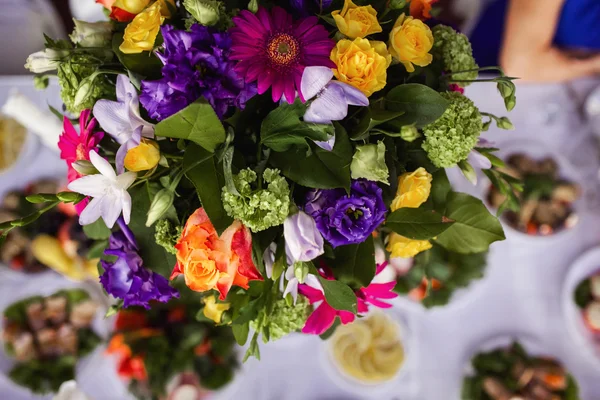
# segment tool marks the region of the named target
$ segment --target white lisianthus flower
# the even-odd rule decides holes
[[[106,46],[110,43],[112,36],[112,24],[106,21],[94,22],[86,22],[73,19],[75,27],[72,33],[69,37],[73,43],[78,44],[83,47],[102,47]]]
[[[43,73],[56,70],[61,62],[59,61],[69,53],[65,50],[50,49],[46,49],[32,54],[28,57],[26,61],[25,68],[34,73]]]
[[[63,383],[60,387],[59,391],[52,400],[93,400],[87,396],[84,392],[79,389],[77,384],[74,380],[70,380]]]

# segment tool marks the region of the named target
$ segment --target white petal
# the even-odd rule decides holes
[[[85,176],[75,180],[68,184],[68,189],[74,192],[93,197],[99,197],[105,194],[111,183],[105,177],[99,174],[91,175]]]
[[[275,243],[271,243],[265,250],[263,254],[263,262],[265,266],[265,270],[268,278],[271,279],[273,274],[274,259],[276,250],[276,245]]]
[[[293,266],[289,266],[286,270],[285,274],[285,278],[289,281],[290,280],[295,279],[294,267]]]
[[[304,121],[309,122],[325,124],[331,123],[331,121],[339,121],[346,117],[348,110],[348,106],[344,91],[342,88],[336,85],[329,85],[318,98],[314,100],[308,108],[304,115]]]
[[[305,100],[313,99],[327,84],[333,77],[333,71],[331,68],[320,66],[309,66],[304,69],[301,81],[301,92]]]
[[[79,221],[80,225],[88,225],[95,222],[103,215],[101,210],[104,197],[98,197],[93,199],[92,199],[82,212],[79,217]]]
[[[123,189],[125,190],[129,188],[133,183],[137,177],[137,173],[133,172],[125,172],[116,178],[117,182],[117,186],[119,189]]]
[[[291,279],[293,280],[289,280],[284,292],[283,295],[284,299],[286,297],[288,293],[291,293],[295,305],[296,303],[298,292],[298,279],[296,278]]]
[[[107,227],[112,228],[121,213],[123,201],[122,200],[122,196],[119,192],[115,194],[109,195],[102,197],[101,211],[102,217]]]
[[[327,151],[332,151],[335,144],[336,139],[335,135],[333,135],[326,141],[314,141],[315,144],[321,148]]]
[[[116,92],[118,101],[123,101],[133,96],[137,97],[137,92],[135,88],[131,82],[128,76],[120,73],[117,77]]]
[[[321,291],[322,292],[324,291],[322,286],[319,281],[319,280],[316,276],[312,274],[308,274],[305,279],[305,284],[313,288]]]
[[[473,150],[469,153],[467,161],[475,168],[484,169],[489,169],[493,166],[492,165],[491,161],[486,157],[477,151]]]
[[[128,107],[126,103],[117,102],[106,100],[98,100],[94,106],[93,110],[94,116],[98,121],[103,130],[104,130],[108,133],[120,144],[127,140],[130,134],[130,123],[128,113]]]
[[[104,176],[112,180],[116,179],[116,175],[114,170],[111,164],[92,149],[89,154],[90,160],[96,169]]]
[[[351,85],[341,82],[337,81],[333,81],[330,85],[335,85],[341,87],[345,94],[347,104],[351,105],[360,106],[368,106],[369,102],[368,98],[358,89]]]
[[[123,217],[125,224],[129,224],[130,220],[132,205],[132,200],[130,194],[125,190],[123,190],[122,199],[122,209]]]

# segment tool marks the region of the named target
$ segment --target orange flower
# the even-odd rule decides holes
[[[113,3],[117,0],[96,0],[96,3],[103,5],[106,9],[111,10]]]
[[[177,263],[171,276],[171,280],[180,274],[184,275],[186,284],[190,289],[200,292],[216,289],[220,292],[220,300],[225,299],[232,285],[248,288],[249,280],[263,280],[252,260],[252,239],[249,229],[239,221],[235,221],[219,236],[203,208],[199,208],[189,218],[182,233],[181,237],[175,247],[177,251]]]
[[[432,8],[432,4],[436,3],[439,0],[410,0],[410,15],[417,19],[424,20],[428,19],[432,17],[430,13]]]

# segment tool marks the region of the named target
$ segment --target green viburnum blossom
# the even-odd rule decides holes
[[[176,254],[175,244],[177,243],[181,235],[183,228],[180,226],[176,226],[170,220],[166,219],[162,219],[157,222],[155,226],[155,240],[157,244],[165,248],[169,253]]]
[[[302,296],[298,296],[296,304],[290,304],[284,299],[280,299],[274,302],[272,311],[267,318],[266,315],[260,316],[255,320],[250,323],[250,327],[257,331],[268,327],[269,335],[269,339],[273,341],[277,340],[291,333],[302,329],[311,311],[309,304],[306,298]],[[268,341],[263,335],[263,339],[266,343]],[[266,314],[266,309],[262,312]]]
[[[266,188],[258,188],[254,184],[257,180],[257,175],[252,169],[244,169],[234,176],[234,184],[239,194],[230,193],[225,186],[222,190],[222,198],[225,211],[231,217],[239,220],[253,232],[259,232],[273,226],[281,225],[289,213],[290,201],[290,190],[287,181],[280,174],[280,170],[266,168],[263,174],[263,179],[266,184]]]
[[[434,38],[434,43],[431,52],[435,60],[441,60],[445,71],[450,72],[456,72],[475,69],[479,68],[472,54],[472,48],[468,38],[464,34],[456,32],[453,28],[443,25],[437,25],[432,30]],[[478,75],[477,71],[467,73],[453,74],[452,78],[458,80],[475,80]],[[469,85],[469,82],[457,82],[458,85],[464,87]]]
[[[103,74],[99,74],[90,82],[88,78],[92,76],[97,70],[98,64],[97,58],[87,54],[76,53],[59,65],[57,71],[58,78],[61,89],[61,97],[68,111],[75,114],[79,114],[82,110],[92,108],[97,100],[103,98],[113,99],[115,96],[115,87]],[[82,95],[81,87],[83,83],[87,85],[85,96]],[[82,101],[76,101],[76,97],[82,98]]]
[[[447,92],[440,94],[449,101],[450,105],[439,119],[423,128],[423,132],[426,138],[422,146],[435,166],[442,168],[450,167],[465,159],[476,144],[483,127],[481,114],[472,101],[458,92]]]
[[[350,167],[352,179],[364,178],[373,181],[378,181],[389,185],[389,172],[385,160],[385,155],[386,149],[383,141],[380,141],[376,144],[369,144],[356,147],[356,150],[353,156],[352,162]]]

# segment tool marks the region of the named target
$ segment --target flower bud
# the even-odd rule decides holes
[[[477,175],[475,170],[471,164],[468,161],[465,160],[461,161],[457,164],[463,174],[467,180],[468,180],[474,185],[478,184],[477,183]]]
[[[73,192],[59,192],[56,196],[60,201],[65,202],[75,202],[79,201],[85,197],[85,196],[79,193]]]
[[[186,9],[192,16],[195,19],[201,24],[205,26],[212,26],[218,23],[220,15],[221,2],[213,0],[185,0],[183,4]]]
[[[72,33],[69,37],[74,44],[78,44],[83,47],[103,47],[109,45],[112,38],[112,23],[101,21],[92,23],[73,19],[75,27]]]
[[[409,126],[404,126],[401,128],[400,137],[404,140],[408,142],[411,142],[415,140],[421,136],[421,135],[417,128],[413,125],[407,125]]]
[[[174,200],[174,192],[166,188],[159,191],[155,196],[150,206],[147,217],[146,226],[149,227],[152,225],[164,215],[172,205]]]
[[[213,321],[217,324],[221,324],[223,315],[225,311],[229,310],[231,304],[227,302],[217,303],[215,295],[203,298],[204,307],[203,312],[205,317]]]
[[[100,173],[97,170],[90,161],[86,160],[80,160],[72,163],[71,166],[81,175],[92,175]]]
[[[143,138],[139,145],[129,150],[126,155],[124,161],[124,165],[129,171],[138,172],[152,169],[156,167],[160,160],[160,151],[157,143],[152,140]]]
[[[25,68],[34,73],[44,73],[50,71],[56,70],[60,64],[62,58],[68,55],[68,50],[58,50],[49,48],[35,53],[34,53],[29,56],[26,61]]]
[[[73,102],[73,107],[76,108],[87,101],[87,100],[91,95],[93,91],[94,85],[94,81],[99,74],[100,73],[96,72],[85,78],[80,82],[76,93]]]
[[[507,111],[512,111],[516,105],[516,97],[513,93],[513,95],[509,97],[504,99],[505,105]]]
[[[294,275],[298,280],[299,284],[303,284],[305,280],[309,273],[309,269],[307,264],[304,262],[296,262],[293,267],[294,269]]]
[[[350,167],[351,171],[351,177],[354,179],[364,178],[373,181],[378,181],[389,185],[388,179],[389,175],[388,168],[385,161],[385,153],[386,149],[383,141],[380,141],[376,144],[369,144],[361,146],[357,146],[355,154],[353,156],[352,162]]]
[[[497,119],[497,126],[501,129],[510,130],[514,130],[514,126],[510,120],[506,117],[502,117]]]
[[[389,3],[390,10],[391,9],[404,9],[406,6],[406,0],[391,0]]]
[[[39,75],[34,77],[34,87],[38,90],[43,90],[47,88],[49,84],[49,77],[46,75]]]
[[[250,1],[248,5],[248,10],[254,13],[256,13],[258,10],[258,1],[256,0],[250,0]]]
[[[297,213],[289,216],[284,221],[284,233],[286,254],[288,264],[293,264],[297,262],[307,262],[312,260],[324,253],[324,240],[321,234],[318,230],[314,219],[303,211]]]

